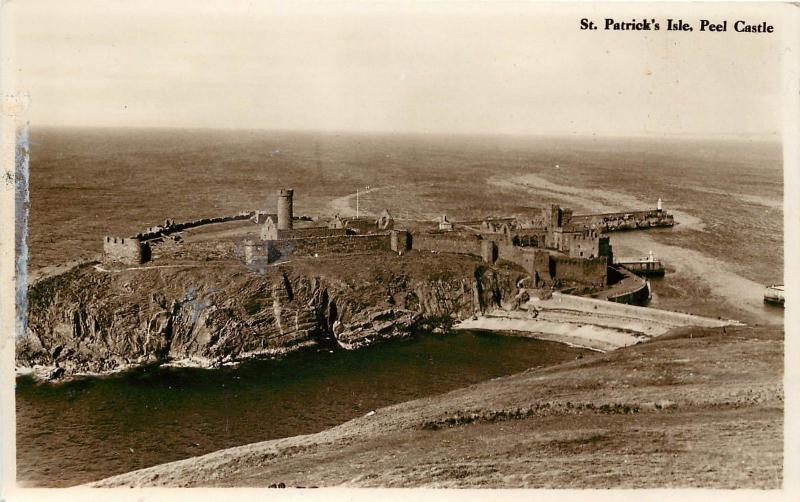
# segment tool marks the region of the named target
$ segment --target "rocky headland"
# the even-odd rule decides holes
[[[488,268],[476,257],[461,255],[456,257],[429,253],[413,253],[400,257],[380,254],[297,259],[275,266],[249,267],[232,260],[109,269],[97,264],[87,263],[49,277],[43,277],[29,287],[27,329],[16,345],[16,364],[20,370],[33,370],[38,377],[51,379],[83,374],[101,374],[151,363],[185,364],[212,367],[255,356],[282,353],[317,344],[354,349],[390,339],[406,337],[416,329],[434,330],[498,306],[516,292],[515,283],[524,273],[511,263]]]

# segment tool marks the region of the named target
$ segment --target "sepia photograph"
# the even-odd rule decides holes
[[[778,3],[606,3],[346,1],[319,2],[30,0],[2,3],[3,135],[2,497],[19,501],[29,489],[100,488],[271,488],[323,492],[328,488],[785,490],[796,445],[786,433],[785,370],[786,296],[797,276],[785,267],[785,215],[798,210],[786,152],[796,152],[797,90],[798,6]]]

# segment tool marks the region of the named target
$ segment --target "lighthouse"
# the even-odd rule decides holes
[[[657,211],[660,212],[662,211],[662,200],[659,196],[657,203]]]

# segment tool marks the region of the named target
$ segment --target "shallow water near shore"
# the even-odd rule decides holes
[[[276,359],[244,361],[239,367],[215,369],[149,367],[101,378],[86,378],[60,384],[38,384],[29,376],[17,378],[17,466],[19,483],[25,486],[70,486],[137,469],[247,443],[320,431],[388,405],[448,391],[499,376],[520,372],[533,367],[557,364],[591,352],[551,342],[473,332],[460,332],[442,335],[424,335],[356,351],[308,350]]]

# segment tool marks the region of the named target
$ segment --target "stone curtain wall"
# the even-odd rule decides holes
[[[510,261],[521,266],[533,277],[536,270],[535,253],[531,250],[524,250],[521,248],[510,245],[502,244],[497,245],[498,251],[498,259]]]
[[[389,233],[382,234],[356,235],[344,235],[329,237],[315,237],[299,239],[269,241],[268,245],[270,249],[270,261],[280,258],[286,259],[292,256],[327,256],[366,252],[391,251],[390,242],[391,237]]]
[[[207,240],[188,242],[184,241],[176,242],[171,239],[166,239],[152,247],[152,259],[158,262],[165,260],[180,262],[181,261],[206,262],[211,261],[223,261],[233,259],[244,259],[244,249],[241,242],[237,242],[230,240]]]
[[[509,245],[500,245],[498,248],[499,259],[510,261],[519,265],[524,268],[534,281],[535,286],[552,283],[552,278],[550,274],[550,253],[545,250],[539,249],[527,249]]]
[[[444,232],[438,233],[433,232],[429,233],[422,233],[412,234],[411,241],[411,249],[421,251],[431,251],[462,254],[471,254],[480,256],[481,252],[481,239],[473,235],[466,235],[449,232]]]
[[[544,250],[536,249],[526,249],[506,244],[497,244],[497,259],[506,260],[521,266],[538,283],[550,283],[554,281],[563,281],[574,282],[603,288],[607,283],[607,276],[608,258],[602,257],[593,259],[575,258],[551,254]],[[412,249],[419,251],[431,251],[481,255],[481,240],[467,236],[459,236],[428,233],[430,234],[414,234],[412,238]]]
[[[166,236],[176,232],[205,225],[211,224],[250,219],[255,215],[256,211],[247,211],[234,215],[200,219],[175,224],[172,220],[167,220],[164,225],[149,228],[133,237],[124,238],[118,237],[105,237],[103,244],[103,260],[107,262],[117,262],[127,264],[140,264],[150,260],[150,247],[146,241]]]
[[[158,226],[149,228],[135,236],[137,238],[141,240],[147,240],[169,235],[176,232],[209,224],[222,223],[240,220],[246,220],[251,218],[257,213],[254,211],[248,211],[233,215],[209,218],[205,218],[179,223],[173,223],[167,226]]]
[[[550,274],[555,281],[567,281],[601,287],[607,285],[608,265],[608,261],[606,257],[591,259],[574,258],[555,255],[550,255]]]
[[[555,281],[569,281],[599,287],[607,286],[608,278],[608,257],[602,257],[594,259],[572,258],[556,254],[552,254],[545,250],[537,249],[528,249],[506,245],[498,245],[499,259],[510,261],[522,266],[534,280],[536,285],[551,284]]]
[[[309,228],[296,228],[288,230],[277,230],[277,236],[279,240],[312,238],[317,237],[328,237],[343,236],[347,235],[347,229],[341,228],[341,229],[322,227],[311,227]]]

